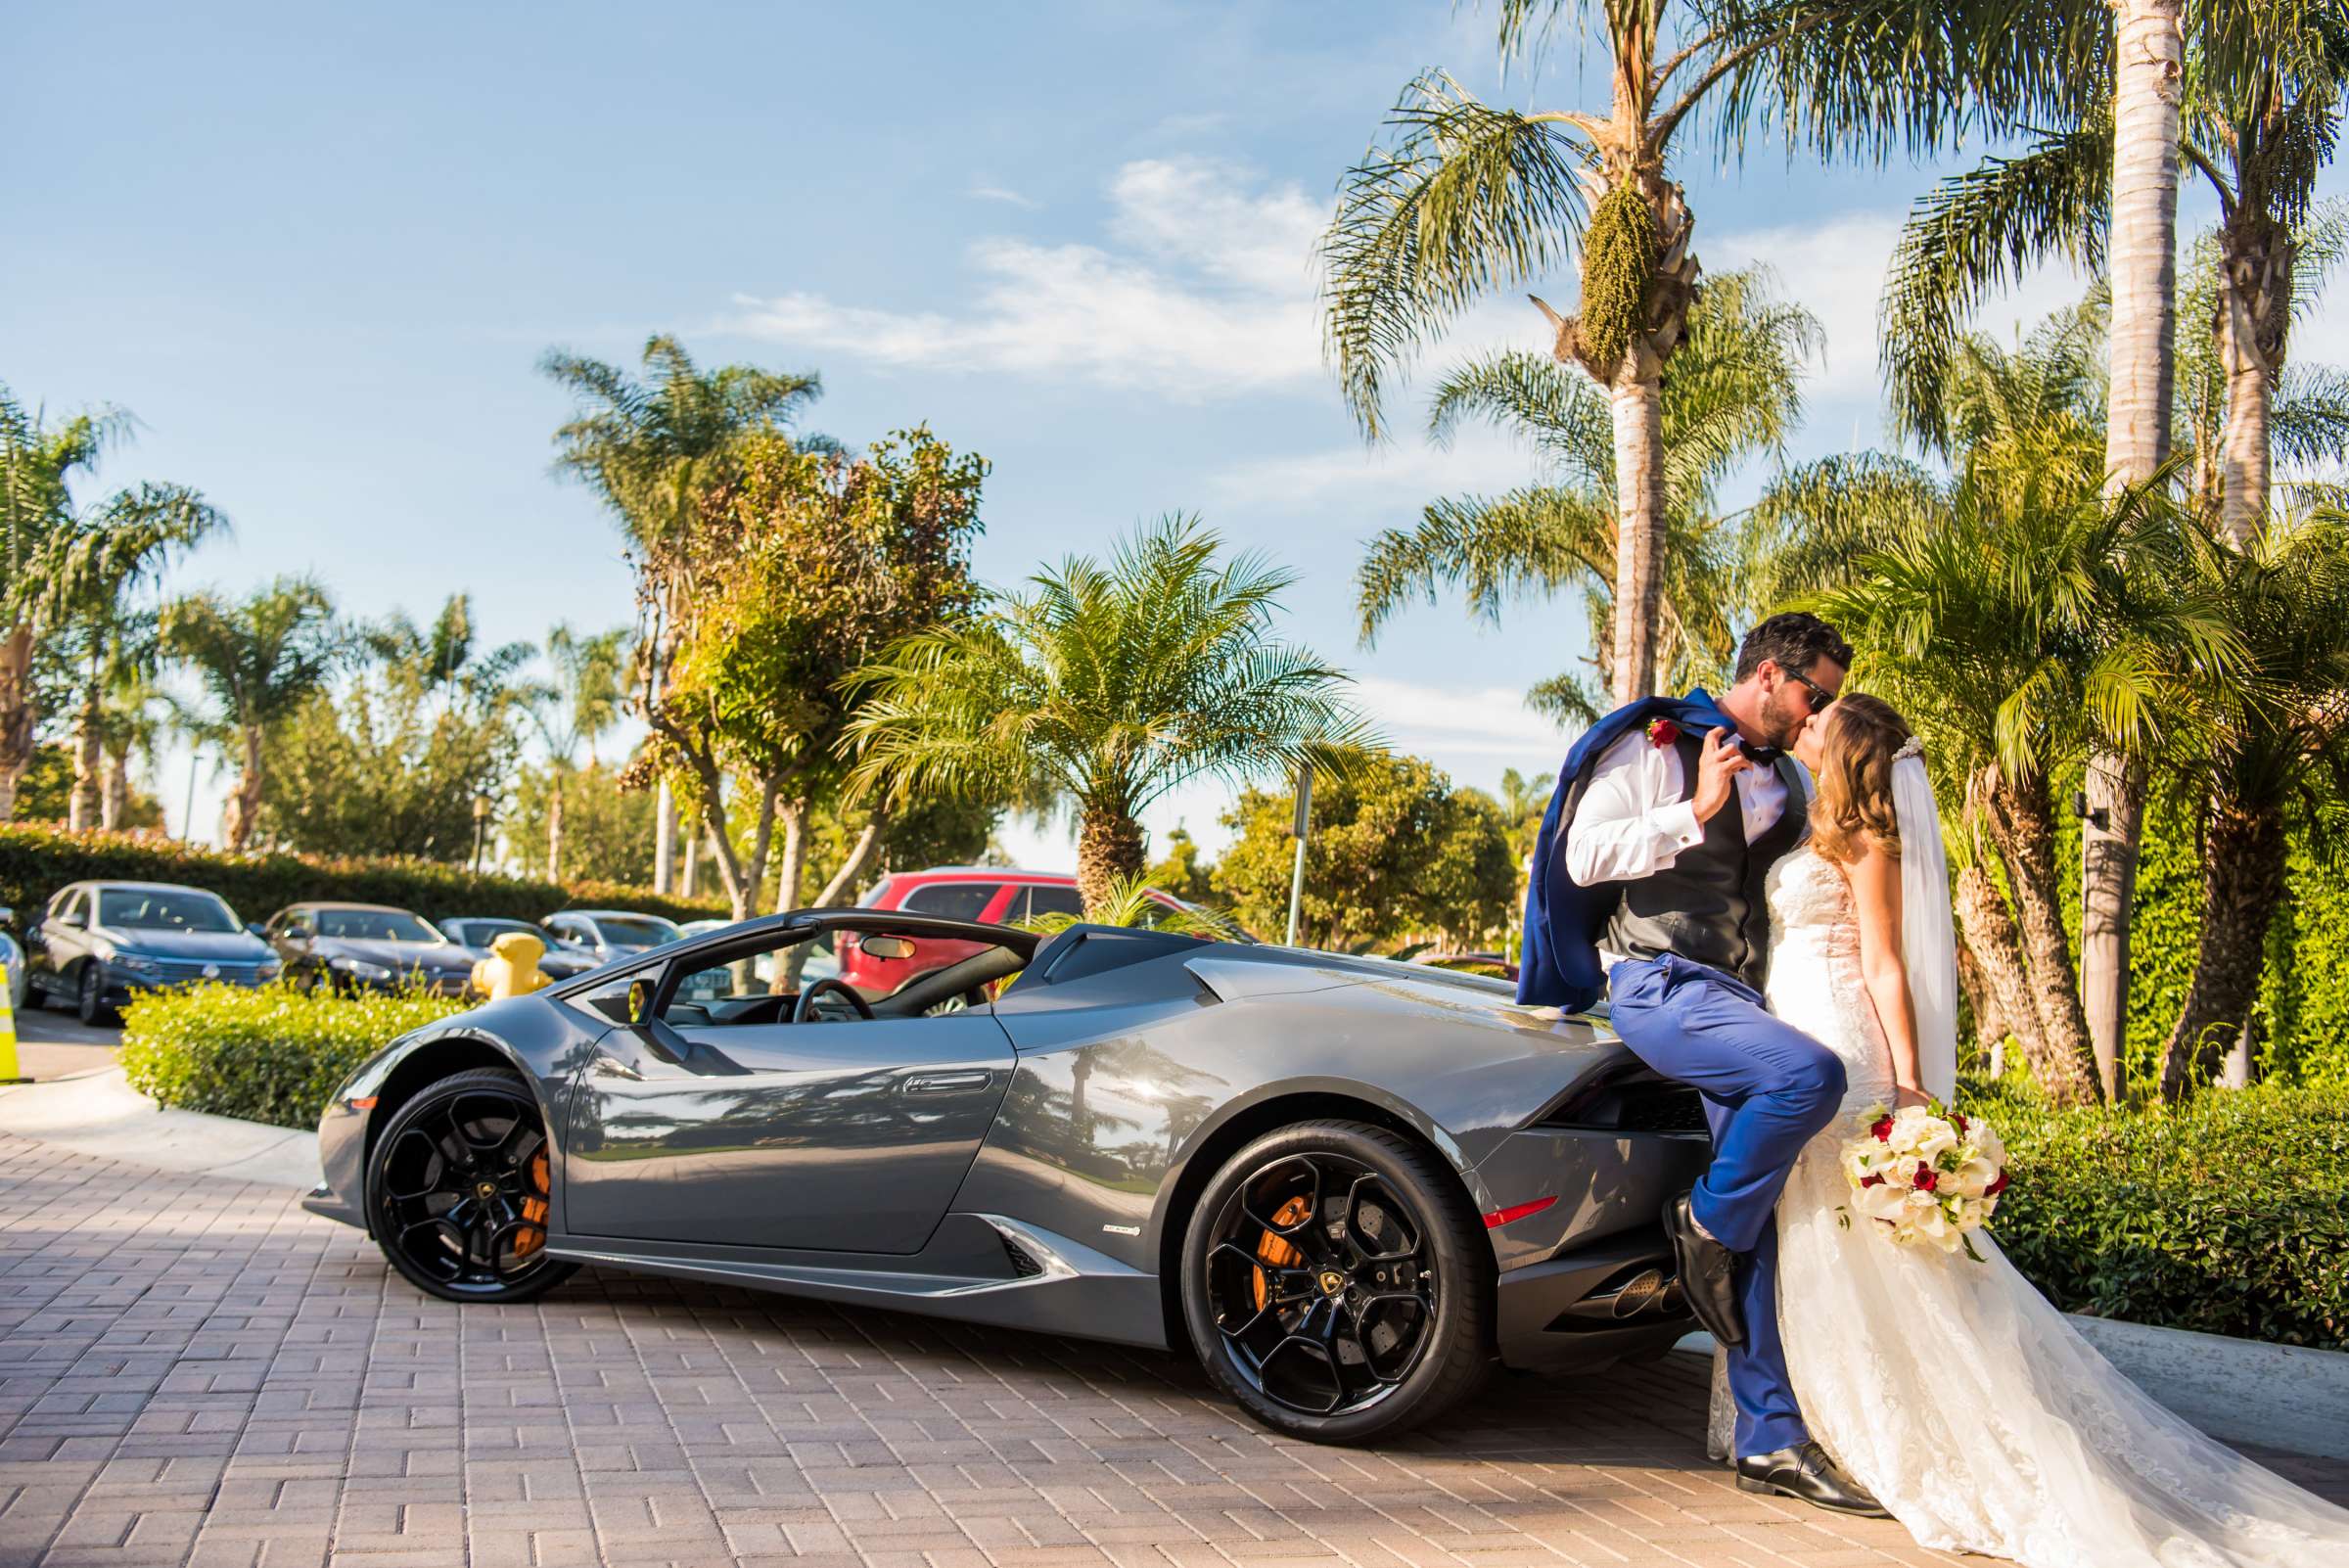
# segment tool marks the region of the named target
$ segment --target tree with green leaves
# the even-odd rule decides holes
[[[0,821],[12,815],[17,781],[31,759],[42,715],[34,690],[37,661],[46,656],[73,666],[77,690],[74,751],[77,771],[68,821],[77,830],[100,819],[101,707],[107,682],[130,664],[126,642],[140,617],[126,599],[173,559],[227,526],[224,518],[196,491],[180,484],[145,484],[125,487],[85,508],[74,501],[70,482],[93,471],[103,455],[127,436],[133,424],[126,412],[111,409],[81,413],[52,426],[0,387]],[[62,636],[71,647],[49,646]]]
[[[272,733],[326,684],[347,644],[325,589],[307,577],[282,576],[236,602],[206,591],[180,598],[162,608],[159,629],[165,656],[194,673],[207,701],[193,718],[203,737],[238,754],[240,768],[226,811],[227,849],[242,853],[258,825],[266,788],[266,743]]]
[[[596,767],[595,746],[619,722],[624,701],[630,632],[625,626],[584,636],[564,622],[550,629],[543,649],[552,678],[527,688],[524,706],[545,749],[545,829],[547,880],[564,881],[565,786],[577,767],[580,751],[586,752],[590,770]]]
[[[550,349],[540,360],[540,371],[575,396],[578,411],[556,434],[558,472],[591,485],[622,526],[636,572],[639,615],[634,684],[640,713],[648,716],[665,683],[702,570],[694,549],[703,505],[728,482],[745,441],[785,431],[821,392],[820,377],[734,364],[704,372],[675,338],[662,334],[649,339],[641,354],[642,376],[591,358]],[[676,825],[670,782],[659,775],[654,886],[668,892]],[[837,447],[827,438],[802,436],[799,445],[813,449]]]
[[[1854,677],[1900,706],[1919,730],[1940,783],[1973,837],[1956,857],[1959,926],[2047,1092],[2063,1103],[2092,1101],[2102,1091],[2064,925],[2052,782],[2100,747],[2145,756],[2193,720],[2184,698],[2196,670],[2240,669],[2238,639],[2209,595],[2192,591],[2180,512],[2155,486],[2140,486],[2113,504],[2102,495],[2092,329],[2066,311],[2012,352],[1972,337],[1953,362],[1955,451],[1950,476],[1900,458],[1841,458],[1794,471],[1756,509],[1789,542],[1780,586],[1801,591],[1862,650]]]
[[[1184,826],[1178,824],[1167,834],[1163,855],[1146,868],[1143,880],[1147,885],[1192,903],[1212,902],[1217,898],[1212,880],[1212,866],[1201,858],[1200,847]]]
[[[1487,420],[1535,447],[1554,469],[1554,479],[1497,496],[1447,497],[1427,504],[1416,527],[1384,530],[1369,542],[1356,579],[1365,646],[1405,605],[1458,588],[1473,615],[1497,624],[1506,603],[1580,590],[1599,646],[1595,683],[1567,672],[1538,685],[1529,700],[1563,721],[1592,722],[1608,704],[1617,526],[1616,450],[1606,399],[1586,377],[1545,356],[1502,350],[1455,367],[1436,388],[1429,419],[1430,438],[1447,445],[1465,421]],[[1757,457],[1776,457],[1801,420],[1803,373],[1823,345],[1823,330],[1809,312],[1777,299],[1767,271],[1757,268],[1712,278],[1688,313],[1685,334],[1660,394],[1665,524],[1655,658],[1676,691],[1721,675],[1733,656],[1740,613],[1749,611],[1741,523],[1715,504],[1719,485]]]
[[[1385,435],[1387,388],[1419,350],[1479,300],[1531,282],[1579,252],[1581,300],[1572,317],[1542,307],[1554,332],[1553,357],[1585,374],[1608,397],[1615,457],[1613,700],[1624,703],[1654,689],[1669,514],[1662,392],[1699,292],[1692,215],[1669,169],[1673,154],[1708,120],[1725,152],[1740,149],[1750,131],[1773,131],[1841,160],[1934,148],[1995,104],[1999,114],[2027,114],[2061,94],[2078,45],[2027,6],[1938,0],[1502,0],[1499,38],[1504,63],[1534,55],[1561,21],[1576,19],[1604,38],[1613,97],[1606,114],[1491,107],[1440,70],[1412,80],[1388,118],[1388,137],[1343,177],[1336,215],[1324,241],[1327,352],[1365,438]]]
[[[1481,791],[1454,788],[1445,773],[1423,759],[1380,753],[1358,758],[1342,776],[1314,790],[1301,914],[1303,944],[1333,950],[1419,936],[1460,945],[1483,942],[1507,924],[1518,886],[1501,808]],[[1213,870],[1215,891],[1242,923],[1270,932],[1285,923],[1294,858],[1294,792],[1252,789],[1244,790],[1222,818],[1235,835]]]
[[[2110,370],[2105,467],[2108,494],[2153,482],[2170,456],[2177,398],[2177,211],[2181,167],[2204,175],[2222,206],[2214,308],[2193,329],[2210,334],[2228,382],[2217,466],[2223,527],[2240,543],[2267,510],[2272,445],[2270,414],[2293,305],[2293,230],[2306,219],[2318,172],[2332,155],[2340,85],[2349,73],[2349,23],[2334,0],[2040,0],[2055,24],[2068,26],[2106,60],[2035,114],[2010,115],[2007,126],[2031,132],[2029,147],[1944,182],[1916,205],[1898,251],[1883,311],[1882,347],[1899,424],[1939,440],[1936,396],[1944,361],[1983,294],[2058,255],[2105,273],[2110,285]],[[2146,779],[2146,760],[2099,751],[2087,772],[2091,822],[2085,853],[2084,980],[2100,1064],[2115,1071],[2127,1012],[2128,934]]]
[[[654,739],[643,765],[679,769],[690,781],[720,877],[739,919],[756,912],[777,825],[784,830],[777,904],[799,907],[810,806],[837,784],[844,741],[862,696],[849,679],[889,645],[966,610],[977,595],[968,569],[988,464],[918,429],[894,436],[853,458],[832,447],[802,447],[777,435],[745,444],[733,479],[707,505],[691,548],[700,564],[701,586],[684,615],[668,680],[650,712]],[[855,849],[834,874],[836,884],[858,876],[884,827],[889,803],[872,809]],[[738,840],[740,802],[726,787],[729,774],[747,783],[753,816],[745,851]]]
[[[1169,517],[1121,542],[1106,563],[1076,556],[1032,577],[1028,595],[993,594],[983,610],[900,641],[859,677],[865,701],[847,728],[855,759],[850,787],[897,804],[930,795],[1073,807],[1079,827],[1078,881],[1088,909],[1102,906],[1117,879],[1140,874],[1147,862],[1140,811],[1170,791],[1202,776],[1238,784],[1307,763],[1330,765],[1341,752],[1371,743],[1370,731],[1343,696],[1344,673],[1276,636],[1273,616],[1294,576],[1252,554],[1221,561],[1221,540],[1195,518]]]
[[[393,668],[443,710],[477,712],[503,707],[519,690],[519,674],[537,652],[529,642],[517,640],[493,648],[484,645],[475,626],[470,594],[451,593],[429,626],[420,626],[403,612],[396,611],[375,625],[360,628],[358,643],[381,664]]]
[[[2320,806],[2349,797],[2349,514],[2331,505],[2300,517],[2280,516],[2238,544],[2225,527],[2202,536],[2196,572],[2244,645],[2244,667],[2213,671],[2200,696],[2207,721],[2185,729],[2163,755],[2164,765],[2197,807],[2203,892],[2198,948],[2192,978],[2164,1053],[2160,1091],[2173,1100],[2211,1081],[2221,1059],[2243,1038],[2259,990],[2270,927],[2284,896],[2287,846],[2293,831],[2320,828]]]

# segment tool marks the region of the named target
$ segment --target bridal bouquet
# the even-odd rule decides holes
[[[1947,1253],[1963,1252],[1981,1262],[1967,1235],[1987,1222],[2007,1183],[2004,1147],[1987,1122],[1958,1114],[1936,1101],[1929,1106],[1911,1106],[1894,1113],[1879,1107],[1865,1118],[1865,1130],[1844,1144],[1841,1163],[1854,1195],[1851,1205],[1896,1244],[1928,1243]]]

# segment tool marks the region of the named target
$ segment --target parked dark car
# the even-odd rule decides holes
[[[542,933],[572,952],[586,956],[596,965],[639,953],[679,941],[682,933],[676,923],[660,916],[620,910],[575,909],[553,913],[541,922]]]
[[[271,918],[264,933],[283,960],[288,977],[307,989],[325,985],[337,991],[395,991],[418,984],[446,995],[463,995],[477,955],[414,912],[392,906],[339,902],[316,902],[291,905]]]
[[[736,923],[553,987],[432,1023],[393,1041],[337,1087],[319,1126],[322,1177],[304,1207],[369,1230],[397,1273],[435,1297],[478,1303],[530,1301],[586,1263],[802,1294],[857,1314],[880,1308],[1157,1348],[1187,1345],[1248,1414],[1283,1434],[1332,1442],[1375,1442],[1434,1415],[1470,1394],[1491,1365],[1579,1371],[1664,1354],[1690,1324],[1659,1211],[1702,1171],[1709,1151],[1699,1095],[1648,1073],[1597,1016],[1520,1007],[1506,982],[1417,965],[1085,924],[1052,935],[899,910],[822,908]],[[777,989],[797,950],[827,938],[910,971],[891,994],[870,998],[843,975]]]
[[[545,948],[537,968],[551,980],[559,981],[574,978],[596,966],[594,957],[556,944],[545,929],[521,920],[492,917],[465,916],[440,918],[433,924],[451,941],[472,950],[477,959],[490,957],[490,945],[499,936],[511,933],[526,935],[541,943]]]
[[[100,1023],[140,992],[208,982],[245,986],[264,985],[279,977],[280,963],[267,945],[247,930],[227,902],[206,890],[171,884],[93,881],[70,884],[52,897],[39,922],[28,932],[28,1006],[71,1004],[83,1023]]]

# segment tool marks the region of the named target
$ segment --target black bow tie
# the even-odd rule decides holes
[[[1741,741],[1741,748],[1746,758],[1758,766],[1773,767],[1783,754],[1782,748],[1761,746]]]

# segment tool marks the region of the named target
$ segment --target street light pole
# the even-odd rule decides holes
[[[473,802],[474,834],[471,874],[478,877],[480,873],[485,826],[489,813],[490,804],[486,796],[477,794]]]
[[[192,746],[182,835],[183,843],[193,843],[193,807],[201,751],[201,746]]]
[[[1313,776],[1313,765],[1308,762],[1300,765],[1296,794],[1296,804],[1292,829],[1296,842],[1286,931],[1286,945],[1297,945],[1300,931],[1302,889],[1305,873],[1309,832]]]

